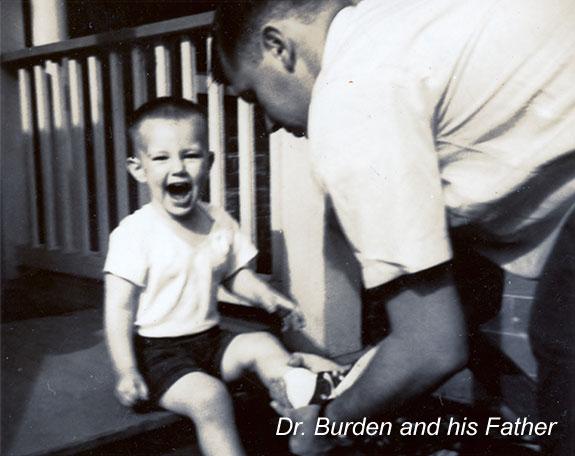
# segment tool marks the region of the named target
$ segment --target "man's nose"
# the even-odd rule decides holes
[[[276,122],[266,115],[264,117],[266,131],[269,135],[280,129],[281,127],[280,125],[276,123]]]

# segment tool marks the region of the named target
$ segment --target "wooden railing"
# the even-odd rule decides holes
[[[28,198],[31,243],[20,250],[21,264],[91,277],[100,277],[110,231],[127,215],[149,199],[146,189],[130,180],[125,165],[130,152],[126,136],[126,115],[150,98],[168,95],[178,95],[207,106],[209,127],[209,145],[215,156],[209,183],[209,201],[224,206],[238,218],[242,229],[260,248],[259,271],[271,273],[271,219],[269,175],[274,163],[269,163],[269,144],[253,107],[227,93],[224,87],[212,81],[209,70],[211,50],[208,29],[213,17],[212,13],[207,13],[23,50],[3,55],[2,63],[18,72],[22,135],[22,153],[25,157],[28,176],[25,188]]]

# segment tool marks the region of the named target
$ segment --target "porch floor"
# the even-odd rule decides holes
[[[2,373],[2,455],[25,455],[66,450],[78,450],[97,444],[144,431],[151,428],[172,423],[178,418],[173,415],[163,412],[136,414],[121,406],[112,395],[114,380],[103,337],[101,310],[91,309],[58,316],[53,316],[10,322],[2,325],[3,368]]]
[[[3,298],[3,322],[1,327],[2,372],[1,395],[1,455],[12,456],[59,454],[89,456],[130,455],[137,456],[199,454],[195,441],[192,423],[167,412],[137,414],[119,405],[113,395],[114,378],[105,345],[102,325],[101,284],[78,282],[75,288],[65,277],[47,278],[41,276],[33,278],[34,288],[25,284],[17,293],[9,292],[10,299]],[[251,455],[288,455],[286,440],[274,436],[276,418],[261,394],[254,395],[249,385],[235,394],[240,432]],[[479,454],[515,456],[536,454],[535,448],[522,442],[495,441],[445,442],[447,448],[456,449],[451,455],[468,456]],[[432,401],[428,406],[418,403],[418,419],[456,415],[480,419],[485,412]],[[393,454],[426,456],[435,453],[426,442],[413,441],[411,448],[398,452],[397,448],[389,452],[376,447],[367,452],[346,450],[346,454]],[[259,328],[257,324],[226,318],[225,325],[236,330]]]
[[[63,454],[107,455],[114,454],[150,455],[175,454],[198,454],[192,424],[172,414],[160,411],[138,414],[120,405],[113,396],[114,378],[105,344],[103,329],[103,313],[101,309],[101,284],[93,282],[79,283],[70,288],[75,279],[39,276],[33,277],[34,287],[28,288],[25,281],[3,295],[3,322],[1,326],[2,371],[1,394],[1,441],[0,454],[8,456]],[[255,418],[273,423],[273,416],[266,402],[262,410],[256,405]],[[225,325],[239,331],[243,329],[232,319],[226,319]],[[254,417],[243,416],[241,421],[255,428]],[[245,403],[252,395],[240,392],[238,401]],[[285,442],[275,442],[277,454],[282,454]],[[78,284],[83,290],[81,294],[77,293]]]

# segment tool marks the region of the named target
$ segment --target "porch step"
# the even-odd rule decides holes
[[[103,289],[101,281],[40,270],[30,270],[19,278],[3,285],[2,322],[59,315],[76,311],[89,309],[102,308],[103,302]]]
[[[2,323],[2,427],[1,455],[18,456],[55,454],[77,454],[168,427],[181,419],[175,415],[162,411],[138,414],[120,405],[113,396],[114,378],[104,339],[101,309],[90,309],[72,313]],[[253,398],[255,385],[248,381],[241,384],[233,396],[246,402]],[[236,322],[236,329],[242,329],[240,324]]]

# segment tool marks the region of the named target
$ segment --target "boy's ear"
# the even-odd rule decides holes
[[[147,183],[146,175],[145,171],[143,167],[140,159],[136,157],[129,157],[127,160],[127,168],[129,172],[134,179],[140,183]]]
[[[288,72],[292,73],[295,68],[295,43],[285,35],[278,29],[270,25],[266,25],[262,31],[262,44],[265,51],[270,52],[273,57],[277,59]]]
[[[214,152],[210,151],[208,154],[207,161],[207,170],[210,171],[215,159],[215,155]]]

